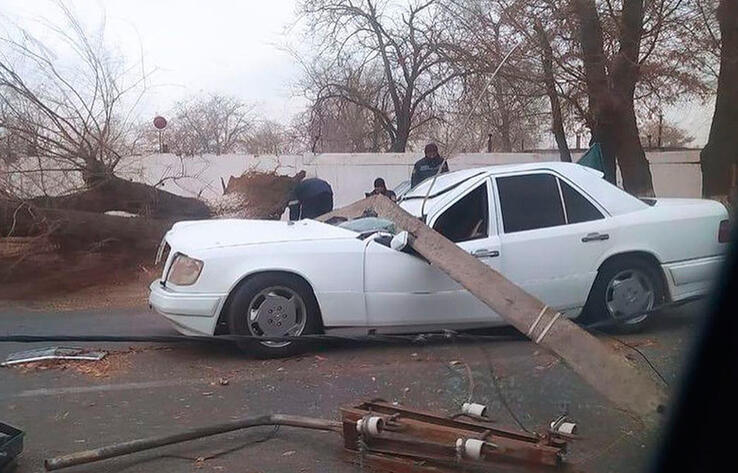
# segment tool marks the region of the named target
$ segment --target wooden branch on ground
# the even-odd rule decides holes
[[[636,414],[646,416],[661,411],[667,400],[663,387],[636,367],[628,362],[624,356],[513,283],[499,273],[429,227],[384,196],[374,196],[330,213],[334,215],[357,216],[370,207],[381,217],[393,221],[397,227],[407,231],[413,236],[411,246],[432,264],[449,275],[508,322],[536,343],[556,354],[589,384],[615,404]]]

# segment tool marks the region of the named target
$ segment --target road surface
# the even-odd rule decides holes
[[[564,408],[578,423],[583,439],[571,444],[567,459],[581,470],[601,472],[639,471],[648,461],[659,435],[620,411],[586,385],[562,363],[508,328],[490,332],[502,336],[500,341],[435,343],[428,345],[378,346],[341,344],[284,360],[255,360],[230,347],[195,344],[75,344],[111,350],[111,369],[105,372],[83,373],[73,369],[31,370],[0,368],[0,419],[26,430],[26,448],[18,468],[19,473],[43,471],[43,458],[141,437],[170,433],[185,428],[266,413],[285,413],[338,419],[338,406],[355,404],[365,399],[378,397],[433,411],[453,413],[468,399],[488,405],[490,416],[503,426],[540,430]],[[337,434],[300,431],[284,427],[277,432],[265,427],[171,446],[71,469],[76,472],[115,472],[246,471],[350,472],[360,468],[341,459],[341,439]],[[115,310],[68,312],[43,312],[5,309],[0,311],[0,334],[111,334],[166,335],[175,333],[162,318],[146,310]],[[705,315],[705,304],[694,303],[659,316],[647,333],[618,337],[639,348],[673,388],[701,318]],[[0,343],[0,359],[12,352],[50,344],[28,344]],[[637,352],[603,335],[603,341],[615,344],[637,363],[650,370]]]

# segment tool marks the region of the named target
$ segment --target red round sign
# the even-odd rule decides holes
[[[165,128],[167,124],[167,122],[165,118],[161,116],[156,116],[154,119],[153,123],[155,127],[155,128],[160,129],[160,130]]]

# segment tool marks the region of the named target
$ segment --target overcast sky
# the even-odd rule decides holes
[[[167,113],[175,101],[201,91],[232,94],[259,105],[260,111],[274,119],[287,120],[291,114],[303,107],[302,101],[294,97],[291,87],[300,69],[281,47],[296,36],[283,34],[287,26],[295,21],[295,0],[209,0],[66,0],[85,25],[96,28],[105,20],[105,34],[108,44],[124,53],[132,61],[143,55],[147,68],[158,68],[151,81],[157,86],[149,95],[144,113]],[[42,21],[61,21],[61,16],[51,0],[0,0],[3,16],[35,31]]]
[[[294,95],[293,85],[301,69],[283,48],[285,44],[299,45],[299,35],[288,28],[295,20],[295,0],[66,0],[86,25],[97,28],[104,19],[107,42],[134,61],[142,52],[146,67],[158,69],[151,82],[158,86],[149,94],[142,110],[143,114],[167,114],[175,101],[202,91],[231,94],[258,105],[259,111],[272,119],[288,122],[291,115],[304,107],[304,102]],[[41,21],[60,22],[62,17],[51,0],[1,0],[0,15],[35,31]],[[689,104],[669,109],[665,114],[667,120],[685,129],[696,138],[694,145],[701,146],[706,142],[712,115],[712,105]],[[552,136],[544,139],[544,146],[555,146]]]

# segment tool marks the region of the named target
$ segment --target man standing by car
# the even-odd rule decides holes
[[[293,189],[288,207],[290,220],[298,220],[302,218],[314,218],[331,211],[333,208],[333,194],[331,186],[325,181],[318,178],[307,178],[298,183],[296,187]]]
[[[414,166],[411,178],[411,187],[414,187],[424,180],[437,174],[440,168],[440,172],[444,173],[449,171],[447,164],[439,154],[437,145],[434,143],[430,143],[425,146],[424,153],[424,157],[417,161]]]

